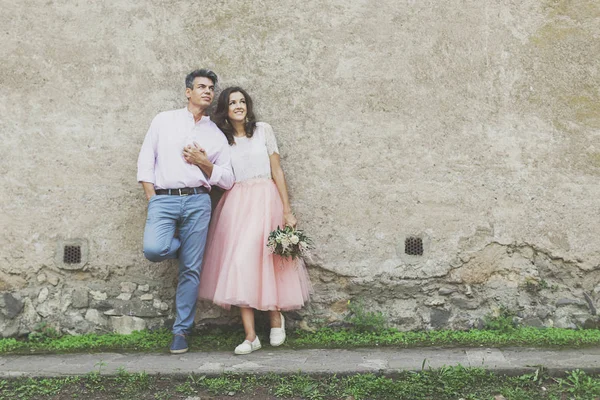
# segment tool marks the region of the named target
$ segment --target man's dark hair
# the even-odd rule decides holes
[[[205,77],[209,79],[216,85],[218,80],[217,75],[213,71],[206,69],[198,69],[191,72],[186,76],[185,80],[186,88],[193,89],[193,83],[196,77]]]

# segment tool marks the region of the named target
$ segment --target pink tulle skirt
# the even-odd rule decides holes
[[[199,298],[210,300],[216,304],[228,309],[233,305],[253,308],[259,310],[289,310],[301,308],[308,300],[311,287],[306,269],[302,261],[283,258],[272,254],[266,246],[269,233],[284,223],[282,202],[274,181],[270,179],[254,179],[236,183],[233,188],[225,193],[214,212],[209,230],[200,283]]]

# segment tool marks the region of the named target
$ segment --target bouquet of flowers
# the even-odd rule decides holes
[[[272,253],[285,257],[290,257],[294,259],[298,257],[302,257],[308,254],[308,250],[312,248],[312,240],[302,231],[289,226],[282,228],[278,227],[268,235],[267,246]]]

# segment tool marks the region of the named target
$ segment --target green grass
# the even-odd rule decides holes
[[[88,352],[113,350],[120,349],[132,351],[150,351],[159,349],[168,345],[171,335],[166,331],[159,331],[153,332],[147,331],[133,332],[131,335],[110,334],[88,334],[77,336],[73,336],[67,335],[56,338],[46,338],[42,340],[18,340],[10,338],[0,340],[0,353],[4,354],[17,353],[42,353],[79,352],[83,351]]]
[[[600,330],[575,330],[552,328],[545,329],[531,328],[517,328],[509,332],[486,330],[455,331],[451,330],[408,332],[402,332],[392,329],[376,332],[358,332],[351,330],[334,330],[325,328],[313,333],[299,332],[290,342],[290,346],[301,347],[345,347],[376,346],[420,347],[435,346],[495,346],[568,347],[582,347],[600,345]]]
[[[553,328],[543,329],[522,327],[507,331],[485,330],[455,331],[450,330],[407,332],[389,329],[372,332],[352,329],[338,329],[323,328],[313,333],[302,331],[288,332],[288,339],[283,347],[292,348],[342,348],[388,346],[403,347],[416,347],[439,346],[449,347],[464,346],[483,346],[506,347],[510,346],[533,347],[566,347],[573,348],[600,345],[600,330],[574,330]],[[0,339],[0,354],[19,354],[118,351],[139,352],[162,352],[167,350],[172,337],[170,332],[163,330],[134,332],[130,335],[110,334],[87,334],[79,336],[38,337],[34,340]],[[230,351],[243,340],[243,332],[241,328],[236,330],[226,330],[216,329],[199,332],[190,339],[191,350],[201,351],[220,350]]]
[[[184,399],[190,396],[208,397],[221,396],[236,399],[264,398],[268,396],[314,400],[344,399],[419,400],[493,399],[497,395],[503,395],[507,400],[562,399],[594,399],[600,396],[600,377],[577,370],[569,372],[562,378],[550,378],[541,369],[534,373],[513,377],[493,374],[482,369],[457,366],[417,372],[403,372],[392,377],[370,374],[362,374],[346,376],[315,376],[300,374],[284,376],[272,374],[263,376],[226,374],[216,377],[193,375],[187,377],[149,376],[143,373],[131,374],[122,369],[116,376],[102,376],[96,373],[74,378],[16,379],[0,380],[0,400],[17,399],[25,400],[51,398],[65,399],[70,398],[135,399]]]

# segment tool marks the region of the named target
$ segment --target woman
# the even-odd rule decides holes
[[[232,166],[237,180],[234,187],[224,194],[214,212],[208,235],[206,252],[202,269],[199,296],[228,309],[231,305],[241,307],[241,314],[246,336],[244,342],[235,348],[235,354],[248,354],[262,347],[254,327],[254,309],[269,312],[271,329],[270,342],[272,346],[280,346],[285,340],[285,320],[280,310],[300,309],[309,298],[310,284],[303,263],[273,255],[266,246],[268,234],[279,226],[287,225],[295,226],[297,222],[291,210],[286,183],[273,130],[270,125],[256,121],[250,96],[240,87],[231,87],[224,90],[220,95],[214,117],[215,122],[226,136],[231,147]],[[185,160],[193,163],[193,149],[188,146],[184,151]]]

